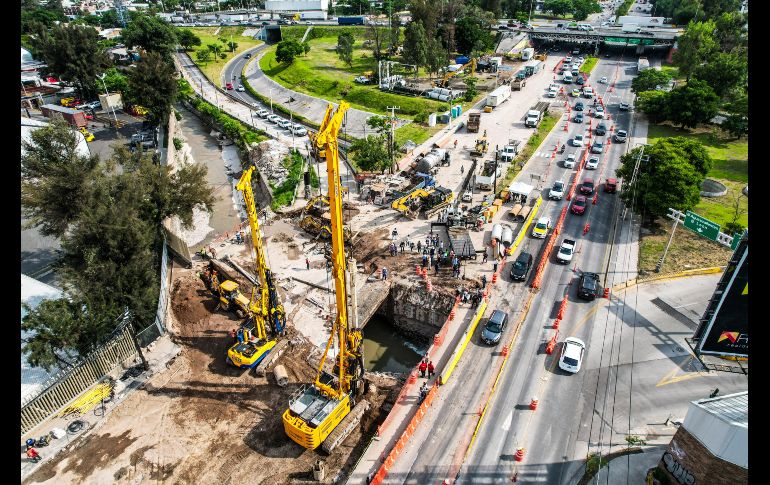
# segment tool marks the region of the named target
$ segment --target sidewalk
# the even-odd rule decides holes
[[[448,323],[448,329],[443,342],[439,347],[433,346],[428,352],[434,351],[430,357],[436,368],[436,374],[431,379],[418,377],[416,382],[411,384],[407,381],[404,386],[403,394],[390,412],[386,420],[380,428],[380,436],[374,438],[351,473],[346,483],[351,484],[367,484],[367,476],[372,476],[378,471],[384,460],[400,437],[419,406],[419,389],[423,382],[427,383],[429,388],[433,385],[450,358],[458,342],[471,320],[476,310],[468,304],[461,304],[457,309],[456,317]],[[403,459],[409,452],[406,448],[399,459]],[[419,428],[425,428],[427,423],[423,423]]]
[[[139,369],[135,367],[125,370],[118,368],[113,370],[112,375],[116,377],[114,389],[114,398],[102,406],[98,405],[83,416],[52,417],[21,437],[21,480],[25,479],[44,463],[61,453],[66,453],[71,447],[97,430],[106,421],[106,417],[123,402],[133,390],[141,387],[152,378],[166,370],[181,351],[180,347],[172,341],[168,332],[143,349],[150,370],[139,373]],[[83,429],[72,432],[68,431],[64,438],[56,439],[51,439],[48,446],[37,449],[43,459],[37,464],[29,462],[24,455],[25,451],[23,444],[28,438],[38,438],[56,428],[67,429],[76,419],[85,422]],[[137,355],[136,362],[140,362]],[[125,381],[120,379],[126,377]]]

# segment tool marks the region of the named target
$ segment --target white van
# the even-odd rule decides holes
[[[563,78],[563,82],[566,83],[572,83],[573,81],[573,76],[569,73],[565,73]]]

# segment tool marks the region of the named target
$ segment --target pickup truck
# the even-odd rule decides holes
[[[576,242],[573,240],[565,238],[562,242],[557,255],[557,262],[564,264],[568,264],[572,259],[575,247]]]
[[[512,162],[518,153],[518,143],[514,144],[509,144],[502,148],[500,152],[500,157],[501,161],[506,162]]]

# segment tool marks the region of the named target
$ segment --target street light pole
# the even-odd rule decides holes
[[[272,101],[272,97],[273,89],[275,89],[271,87],[270,89],[269,87],[270,97],[270,106],[271,114],[274,114]]]
[[[98,76],[102,82],[105,90],[105,96],[109,95],[106,85],[105,79],[106,75],[106,73],[102,73],[102,74]],[[115,120],[115,126],[116,132],[118,129],[118,122],[114,108],[114,107],[110,102],[110,107],[112,111],[113,116]]]

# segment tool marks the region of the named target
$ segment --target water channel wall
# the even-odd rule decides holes
[[[431,339],[439,332],[450,313],[455,301],[453,296],[440,293],[435,290],[429,293],[425,289],[425,285],[394,281],[391,286],[389,294],[377,310],[376,313],[386,317],[398,331],[409,337],[421,339]]]

